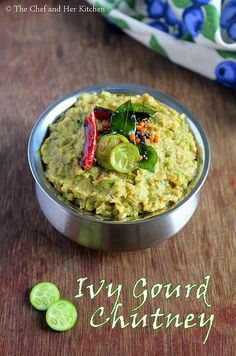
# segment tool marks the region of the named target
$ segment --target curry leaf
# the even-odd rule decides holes
[[[157,154],[155,150],[152,146],[148,145],[140,144],[138,147],[141,155],[143,158],[139,165],[140,168],[145,169],[151,172],[155,172],[155,165],[158,159]]]
[[[136,119],[138,120],[140,119],[147,118],[151,117],[149,116],[153,114],[157,111],[155,109],[148,105],[144,105],[136,103],[132,103],[131,100],[129,100],[117,108],[115,112],[112,114],[111,121],[111,129],[113,133],[119,133],[125,136],[128,136],[131,132],[135,132],[136,128]]]
[[[135,131],[136,129],[136,119],[134,115],[132,113],[132,105],[131,100],[130,100],[119,106],[116,110],[112,115],[111,120],[111,129],[113,133],[118,133],[128,137],[130,133]]]
[[[150,106],[146,105],[144,105],[136,103],[132,103],[132,111],[137,113],[147,113],[148,115],[149,116],[155,113],[156,111],[155,109]]]

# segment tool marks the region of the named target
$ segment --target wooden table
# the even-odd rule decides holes
[[[0,239],[1,255],[1,311],[0,316],[1,334],[1,355],[145,355],[235,355],[236,299],[235,295],[236,239],[235,228],[236,206],[236,97],[234,92],[200,76],[169,62],[109,25],[98,14],[38,13],[6,11],[4,7],[15,2],[2,1],[0,15],[1,28],[0,37],[1,54],[0,58],[1,162],[1,231]],[[68,92],[89,85],[103,82],[129,82],[149,86],[170,94],[187,106],[199,119],[208,133],[212,150],[212,164],[209,176],[203,189],[199,208],[187,226],[174,238],[148,250],[123,253],[103,253],[83,248],[65,238],[55,231],[42,214],[35,198],[34,183],[27,163],[27,142],[30,131],[38,116],[51,102]],[[87,288],[83,288],[84,297],[74,298],[78,293],[77,279],[87,276],[89,282],[97,288],[102,278],[114,286],[121,282],[123,288],[121,299],[124,305],[120,312],[127,322],[131,313],[141,300],[132,297],[133,286],[142,277],[146,277],[149,290],[156,283],[184,286],[188,283],[201,284],[207,274],[211,276],[208,291],[208,299],[212,306],[208,308],[202,299],[196,300],[196,291],[187,300],[182,292],[179,298],[172,297],[168,300],[161,294],[153,299],[149,296],[145,304],[139,311],[139,317],[148,314],[148,326],[133,328],[129,325],[123,329],[118,325],[112,330],[110,322],[99,328],[90,326],[90,317],[98,307],[104,306],[104,319],[97,317],[100,322],[110,315],[114,297],[107,299],[106,289],[91,301]],[[46,327],[44,315],[30,307],[28,300],[29,290],[36,283],[49,280],[60,286],[62,297],[72,301],[78,309],[79,317],[77,325],[67,333],[52,332]],[[149,315],[159,308],[164,313],[180,314],[181,319],[192,312],[196,317],[197,326],[187,329],[172,325],[154,330]],[[215,318],[207,343],[203,345],[208,326],[200,328],[198,316],[202,313],[214,314]],[[57,6],[57,2],[48,0],[48,6]],[[77,6],[79,2],[67,1],[72,6]],[[29,6],[29,2],[21,1],[22,6]],[[44,5],[44,1],[38,1],[38,5]]]

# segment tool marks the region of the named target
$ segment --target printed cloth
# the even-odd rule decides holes
[[[174,62],[231,88],[236,89],[236,0],[226,0],[222,2],[219,0],[98,0],[87,0],[90,4],[95,6],[113,23],[119,27],[129,35],[150,48]]]

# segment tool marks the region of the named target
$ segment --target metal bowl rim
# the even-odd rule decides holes
[[[89,86],[79,90],[75,90],[61,97],[48,106],[45,110],[39,117],[33,127],[30,134],[28,144],[28,160],[31,172],[34,178],[36,183],[44,192],[49,198],[59,204],[63,209],[77,217],[98,223],[112,225],[131,225],[143,223],[147,223],[154,220],[158,220],[168,216],[182,207],[194,195],[198,193],[204,183],[209,171],[211,156],[209,140],[203,127],[190,111],[178,101],[172,97],[153,88],[135,84],[117,83],[104,83],[104,84]],[[203,141],[204,153],[205,157],[200,175],[193,189],[178,203],[173,207],[162,213],[146,218],[141,218],[137,220],[123,221],[101,220],[98,218],[78,212],[72,209],[65,203],[59,199],[57,197],[44,183],[40,176],[39,176],[35,167],[36,163],[34,159],[34,153],[32,149],[32,142],[38,127],[50,112],[59,104],[72,97],[78,98],[81,95],[86,92],[100,92],[104,90],[118,93],[131,94],[140,94],[146,92],[170,107],[175,105],[179,112],[185,113],[187,117],[195,126]],[[165,102],[171,102],[169,104]]]

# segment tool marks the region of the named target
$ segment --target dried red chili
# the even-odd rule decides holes
[[[80,165],[82,169],[86,171],[87,170],[92,167],[93,163],[94,163],[98,138],[98,131],[95,113],[96,112],[92,111],[89,116],[85,118],[85,124],[84,122],[85,130],[85,143],[83,148],[83,152],[84,154],[80,162]]]
[[[101,107],[96,107],[94,110],[95,115],[97,120],[110,120],[111,116],[113,112],[112,110]]]

